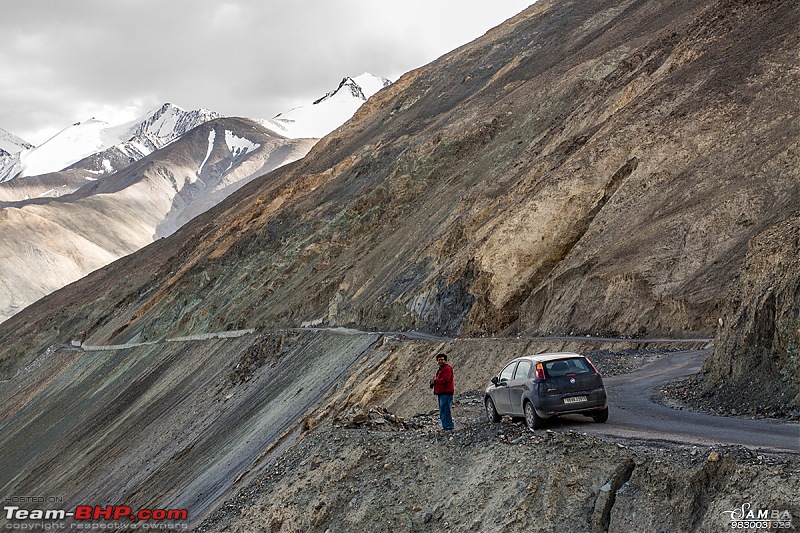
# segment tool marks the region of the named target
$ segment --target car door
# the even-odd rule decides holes
[[[510,413],[514,416],[524,416],[522,401],[523,394],[527,387],[530,377],[532,366],[532,362],[527,360],[521,360],[516,368],[512,379],[508,381],[507,392],[508,396]]]
[[[514,372],[518,363],[517,361],[513,361],[502,370],[498,376],[499,381],[492,392],[491,396],[495,404],[495,407],[498,413],[502,415],[512,414],[508,390],[508,385],[511,380],[513,380]]]

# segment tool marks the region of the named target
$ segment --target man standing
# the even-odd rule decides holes
[[[434,379],[430,380],[430,385],[438,398],[438,404],[441,424],[443,429],[447,431],[453,430],[454,426],[451,411],[454,393],[454,376],[452,368],[447,362],[447,354],[440,353],[436,357],[439,368]]]

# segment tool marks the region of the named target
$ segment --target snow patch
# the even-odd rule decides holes
[[[215,138],[216,133],[214,129],[209,130],[208,142],[207,151],[206,155],[197,172],[197,177],[200,177],[204,167],[210,156],[212,152],[214,144]]]
[[[93,119],[69,126],[37,148],[22,151],[19,156],[23,175],[27,176],[38,175],[61,170],[83,158],[104,149],[104,132],[110,126],[105,122]]]
[[[225,130],[225,140],[231,154],[236,158],[245,155],[249,152],[253,151],[262,145],[251,141],[245,138],[236,136],[231,130]]]

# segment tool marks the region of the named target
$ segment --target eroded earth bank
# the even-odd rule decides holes
[[[462,397],[454,408],[462,423],[450,436],[437,430],[434,415],[416,417],[403,424],[388,422],[384,412],[371,412],[369,422],[357,425],[347,419],[321,426],[308,434],[300,445],[278,459],[261,477],[222,505],[197,531],[528,531],[579,532],[588,531],[723,531],[731,528],[731,513],[746,505],[785,509],[797,517],[800,464],[796,456],[759,453],[737,446],[694,446],[597,437],[581,432],[581,427],[560,427],[531,433],[520,423],[492,427],[477,414],[471,417],[474,399]]]

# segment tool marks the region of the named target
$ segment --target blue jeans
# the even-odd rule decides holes
[[[453,400],[453,394],[438,394],[438,404],[440,419],[443,429],[448,430],[452,430],[454,426],[451,412],[451,408]]]

